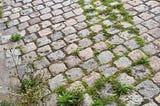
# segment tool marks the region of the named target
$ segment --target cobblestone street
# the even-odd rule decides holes
[[[78,86],[86,90],[82,106],[94,106],[96,100],[93,95],[86,91],[95,85],[97,79],[103,78],[101,79],[111,78],[115,79],[122,84],[134,86],[135,89],[124,95],[119,95],[119,100],[127,106],[160,106],[160,0],[83,0],[5,0],[2,18],[0,20],[0,100],[9,98],[8,92],[12,92],[11,88],[20,84],[19,78],[23,77],[24,77],[25,73],[32,71],[35,76],[37,73],[44,74],[44,79],[48,82],[49,88],[46,89],[46,94],[41,102],[46,106],[57,106],[57,99],[58,95],[53,91],[58,87],[64,85],[68,89],[73,89]],[[96,90],[97,94],[103,99],[113,95],[117,95],[113,84],[109,82],[105,82],[105,85],[101,88]],[[117,101],[113,101],[104,105],[96,105],[99,106],[122,106]],[[15,42],[11,41],[11,37],[16,34],[20,34],[22,39]],[[18,78],[13,77],[15,74]],[[28,70],[27,67],[31,67]]]

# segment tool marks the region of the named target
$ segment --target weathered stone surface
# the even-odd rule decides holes
[[[148,75],[150,75],[150,71],[144,66],[142,65],[137,66],[133,67],[132,72],[132,73],[135,78],[139,78],[142,79],[146,77]]]
[[[88,85],[88,86],[92,86],[96,80],[96,79],[100,78],[100,74],[95,72],[93,72],[87,76],[83,77],[82,80],[86,82]]]
[[[75,43],[73,43],[64,48],[64,51],[68,54],[70,54],[79,48],[78,47]]]
[[[101,53],[96,57],[98,58],[100,62],[105,63],[107,63],[111,61],[114,56],[110,51],[105,51]]]
[[[69,68],[79,65],[82,61],[77,57],[75,56],[69,56],[67,57],[66,57],[64,61],[67,65]]]
[[[40,56],[45,56],[51,53],[52,51],[50,46],[49,45],[45,45],[47,46],[40,47],[37,51]]]
[[[146,56],[141,50],[137,49],[138,50],[135,50],[129,53],[128,56],[134,61],[135,61],[141,58],[141,57],[145,57]]]
[[[116,53],[116,54],[121,56],[122,55],[126,53],[127,53],[127,49],[122,45],[120,45],[113,49],[113,52]]]
[[[89,72],[97,68],[98,66],[97,62],[93,59],[91,59],[87,61],[80,65],[81,67],[85,69]]]
[[[159,58],[155,56],[154,56],[150,58],[150,64],[153,69],[157,71],[159,71],[160,69],[160,58]]]
[[[140,83],[140,84],[136,86],[136,88],[140,93],[142,95],[147,98],[151,98],[159,93],[160,91],[159,87],[152,82],[153,81],[147,80]]]
[[[93,105],[93,101],[90,95],[88,94],[84,94],[83,106],[90,106],[92,103]]]
[[[99,67],[99,71],[106,77],[112,76],[114,74],[118,71],[118,69],[114,67],[110,67],[109,65],[104,65]]]
[[[137,81],[133,78],[135,77],[132,77],[126,74],[127,73],[123,73],[121,74],[120,74],[118,78],[117,78],[119,82],[121,82],[123,84],[128,84],[126,85],[130,84],[133,84]]]
[[[79,51],[79,54],[78,54],[81,59],[83,60],[87,60],[93,57],[94,56],[93,51],[91,48],[87,48],[81,51]]]
[[[156,73],[152,79],[156,84],[160,85],[160,72]]]
[[[59,40],[57,41],[52,43],[51,45],[53,49],[57,50],[62,48],[67,45],[66,44],[63,40]]]
[[[65,71],[67,68],[64,63],[62,63],[58,62],[60,63],[55,63],[49,66],[49,68],[50,72],[54,75],[64,72],[65,72]]]
[[[61,50],[57,50],[59,51],[56,51],[52,53],[47,56],[48,57],[50,61],[60,60],[64,58],[65,56],[65,55]]]
[[[67,80],[65,78],[62,74],[58,74],[60,75],[57,75],[51,79],[49,81],[49,85],[51,90],[53,90],[57,88],[58,86],[65,85]]]
[[[80,78],[84,75],[81,69],[79,68],[73,68],[65,72],[66,75],[73,80],[76,80]]]
[[[123,68],[121,69],[129,67],[132,63],[127,57],[122,57],[120,58],[113,63],[119,68]]]
[[[110,84],[106,83],[104,89],[103,87],[100,91],[101,97],[105,98],[105,97],[109,96],[113,96],[114,94],[113,95],[114,90],[113,92],[113,86]]]
[[[131,106],[140,105],[143,101],[143,97],[136,92],[133,92],[128,95],[121,96],[120,99],[125,102],[126,102],[126,106]]]

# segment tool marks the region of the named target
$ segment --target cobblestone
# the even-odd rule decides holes
[[[33,70],[33,75],[42,74],[45,80],[48,84],[50,88],[46,89],[45,96],[42,101],[44,105],[48,106],[52,105],[57,106],[57,100],[59,96],[51,91],[62,85],[65,85],[66,89],[69,90],[77,89],[79,87],[85,92],[82,104],[84,106],[89,106],[99,100],[98,98],[94,99],[95,94],[102,99],[111,96],[117,95],[115,91],[115,85],[110,83],[105,82],[99,90],[96,85],[104,82],[96,82],[96,79],[101,78],[114,78],[124,86],[124,84],[128,85],[132,84],[136,88],[124,95],[119,95],[118,104],[117,100],[108,104],[102,104],[106,106],[117,106],[121,102],[128,106],[158,106],[160,103],[159,97],[160,87],[159,75],[160,67],[160,42],[160,27],[159,29],[160,21],[160,6],[159,1],[153,0],[122,0],[122,2],[116,0],[114,1],[110,0],[104,3],[104,0],[82,0],[84,3],[77,0],[7,0],[4,4],[3,14],[0,20],[0,90],[6,92],[9,85],[9,81],[13,81],[12,85],[17,85],[17,80],[8,76],[18,75],[21,78],[29,70],[25,70],[28,64]],[[10,41],[12,34],[21,34],[22,38],[16,42]],[[146,64],[141,57],[147,57],[149,61],[147,65]],[[0,101],[4,94],[0,92]],[[138,36],[143,39],[134,39]],[[136,62],[137,60],[141,61],[141,64]],[[88,91],[96,90],[92,93]],[[17,66],[17,72],[14,70]],[[145,41],[144,45],[142,46],[143,41]],[[125,9],[122,8],[122,3]],[[15,51],[12,50],[16,47]]]

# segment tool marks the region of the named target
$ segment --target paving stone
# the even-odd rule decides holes
[[[38,32],[41,37],[46,36],[52,33],[52,30],[49,28],[47,28]]]
[[[52,53],[47,56],[48,57],[50,61],[54,61],[63,59],[65,56],[65,54],[60,50],[58,50]]]
[[[80,78],[84,75],[81,69],[79,68],[73,68],[65,72],[66,75],[73,80],[76,80]]]
[[[103,24],[108,26],[113,25],[113,21],[112,23],[110,20],[107,20],[103,21]]]
[[[56,41],[62,38],[63,36],[64,35],[60,32],[56,32],[50,36],[52,41]]]
[[[158,52],[158,48],[154,45],[151,43],[150,43],[146,45],[142,48],[145,53],[152,55]]]
[[[36,40],[37,38],[36,34],[34,33],[30,34],[29,36],[25,36],[24,39],[25,42],[28,43]]]
[[[119,32],[119,29],[113,28],[109,28],[105,30],[110,34],[115,34]]]
[[[127,57],[122,57],[120,58],[113,63],[119,68],[123,68],[121,69],[129,67],[132,63]]]
[[[87,72],[90,72],[98,67],[98,66],[97,62],[93,59],[91,59],[87,61],[80,65],[81,67],[87,70]]]
[[[142,106],[158,106],[156,103],[152,102],[148,103],[147,103]]]
[[[66,89],[70,91],[77,90],[85,91],[85,87],[83,85],[81,81],[76,81],[71,84],[70,84],[69,88]]]
[[[50,46],[48,45],[38,48],[37,53],[38,51],[38,55],[43,56],[45,56],[51,53],[52,51]]]
[[[87,60],[93,57],[94,55],[93,50],[91,48],[87,48],[81,51],[79,51],[78,56],[83,60]]]
[[[49,81],[49,85],[51,89],[52,90],[56,89],[58,86],[65,85],[67,81],[63,75],[62,74],[58,74],[60,75],[57,75],[51,79]]]
[[[64,61],[67,65],[69,68],[79,65],[82,61],[76,56],[70,56],[66,57],[66,59]]]
[[[29,53],[28,53],[24,55],[22,56],[24,57],[22,57],[25,62],[29,63],[30,62],[34,62],[32,61],[36,60],[37,56],[35,52],[34,51]]]
[[[46,37],[41,38],[37,39],[37,40],[36,42],[37,46],[41,47],[39,46],[43,46],[47,44],[51,43],[51,40]]]
[[[114,36],[108,39],[109,43],[115,45],[123,44],[124,42],[124,40],[117,35]]]
[[[108,77],[113,75],[119,70],[117,68],[108,66],[109,65],[104,65],[102,66],[101,66],[98,68],[101,73],[106,77]]]
[[[64,48],[64,51],[68,54],[70,54],[79,48],[78,47],[75,43],[73,43]]]
[[[40,26],[37,24],[34,25],[27,28],[27,30],[31,33],[32,33],[36,32],[40,30]]]
[[[19,18],[20,22],[24,22],[29,20],[30,18],[28,16],[24,16]]]
[[[100,62],[104,63],[108,63],[109,62],[113,59],[114,55],[109,51],[105,51],[101,53],[96,57],[98,58]]]
[[[88,94],[84,94],[83,106],[90,106],[92,103],[93,105],[93,101],[90,95]]]
[[[92,41],[90,39],[86,38],[83,39],[79,41],[79,46],[83,48],[87,47],[91,45],[92,45]]]
[[[151,98],[156,95],[160,92],[160,89],[156,86],[158,85],[155,85],[152,81],[148,80],[146,80],[140,83],[140,84],[136,86],[136,88],[140,93],[141,94],[145,97],[149,99],[150,98]]]
[[[11,21],[6,25],[9,27],[15,26],[19,24],[19,21],[17,20],[13,20]]]
[[[74,27],[67,27],[61,31],[66,35],[69,35],[75,33],[76,31]]]
[[[106,44],[104,42],[100,42],[95,44],[91,47],[97,51],[102,51],[108,48]]]
[[[159,32],[160,34],[160,28],[154,28],[156,29],[152,29],[147,32],[153,36],[153,37],[158,38],[160,37]]]
[[[7,58],[11,58],[13,55],[18,56],[22,55],[21,54],[21,51],[18,49],[9,49],[11,50],[6,50],[6,52],[5,53]]]
[[[63,23],[57,23],[59,24],[55,24],[52,26],[53,30],[58,31],[63,30],[61,29],[65,28],[65,24]]]
[[[79,22],[82,22],[86,20],[86,17],[84,15],[80,15],[74,18]]]
[[[50,72],[54,75],[59,74],[66,71],[67,68],[65,64],[61,62],[57,63],[55,63],[50,65],[49,68]]]
[[[47,58],[44,57],[40,60],[34,61],[34,67],[37,69],[42,69],[47,67],[51,64],[50,63]]]
[[[139,24],[144,21],[144,20],[138,17],[139,16],[135,16],[134,15],[133,20],[135,24]]]
[[[25,54],[26,53],[33,51],[37,49],[36,45],[32,42],[30,43],[29,43],[24,46],[23,46],[22,50]]]
[[[145,12],[139,15],[142,19],[147,20],[155,16],[154,15],[154,14],[151,13],[147,11],[148,12]]]
[[[129,57],[134,61],[135,61],[141,58],[142,57],[146,57],[146,56],[141,50],[137,49],[133,51],[128,54]]]
[[[128,52],[126,48],[122,45],[118,45],[120,46],[115,46],[117,47],[113,49],[113,52],[116,53],[116,54],[121,56],[122,55]]]
[[[65,21],[65,23],[67,26],[71,26],[77,24],[77,21],[74,19],[69,19]]]
[[[48,106],[52,105],[57,106],[57,96],[58,98],[57,94],[54,94],[54,93],[50,95],[45,98],[44,97],[45,105]]]
[[[46,81],[51,78],[51,74],[47,68],[42,68],[44,69],[35,70],[37,71],[33,74],[36,75],[42,75],[44,80]]]
[[[156,73],[152,79],[154,82],[155,83],[158,85],[160,85],[160,72]]]
[[[57,16],[63,14],[63,11],[61,9],[57,9],[53,11],[52,12],[53,16]]]
[[[102,30],[102,26],[100,25],[94,25],[96,26],[92,26],[91,29],[92,31],[97,33],[98,32]]]
[[[151,12],[155,14],[159,14],[160,12],[160,7],[156,7],[151,10]]]
[[[66,46],[66,44],[63,40],[59,40],[55,42],[54,42],[51,44],[52,48],[56,50],[59,49],[64,48],[62,47]]]
[[[132,71],[132,75],[136,78],[138,79],[138,78],[142,79],[146,77],[146,76],[151,74],[149,70],[150,69],[148,69],[142,65],[138,65],[138,66],[133,67]]]
[[[87,28],[87,24],[84,22],[80,22],[82,23],[79,23],[73,26],[75,26],[75,27],[78,31],[83,29]]]
[[[40,11],[41,14],[45,14],[51,11],[52,10],[48,7],[45,8],[41,10]]]
[[[139,5],[133,8],[139,12],[143,12],[148,10],[149,8],[149,7],[143,4],[141,5]]]
[[[127,73],[123,73],[119,75],[117,79],[117,80],[123,84],[125,84],[130,85],[135,83],[137,81],[133,78],[135,77],[132,77],[126,74]]]
[[[141,36],[144,40],[147,44],[148,43],[154,40],[154,38],[148,34],[146,33],[142,34]]]
[[[23,30],[27,28],[28,26],[29,28],[29,24],[26,22],[19,24],[18,27],[19,30]]]
[[[52,14],[48,13],[45,14],[40,16],[40,19],[45,20],[52,18]]]
[[[113,96],[114,94],[113,95],[114,90],[113,92],[113,86],[110,84],[106,83],[104,89],[103,87],[100,91],[100,96],[104,98],[109,96]]]
[[[62,8],[64,12],[68,12],[72,10],[73,9],[69,6],[64,7]]]
[[[140,104],[144,101],[143,97],[136,92],[133,92],[128,95],[121,96],[120,99],[125,102],[126,102],[126,106],[131,106],[142,105]]]
[[[93,86],[94,82],[95,84],[96,79],[100,78],[100,74],[95,72],[93,72],[87,76],[83,77],[82,80],[84,81],[89,85],[87,86],[91,86],[89,87]]]
[[[159,66],[160,62],[160,58],[159,58],[155,56],[154,56],[150,58],[150,64],[152,68],[156,71],[160,71],[160,64]]]
[[[142,25],[143,25],[150,29],[155,28],[160,25],[158,24],[160,23],[158,23],[155,21],[151,19],[150,20],[143,22]]]
[[[52,23],[55,24],[60,22],[64,22],[66,20],[62,17],[64,16],[58,15],[60,16],[56,16],[52,18]]]
[[[28,8],[23,10],[19,13],[24,16],[29,14],[33,12],[32,8]]]
[[[121,37],[125,39],[125,40],[129,40],[131,38],[135,36],[136,35],[131,34],[127,31],[123,31],[125,32],[120,32],[119,35]]]
[[[19,56],[14,56],[14,61],[13,58],[8,58],[5,60],[5,64],[7,68],[12,68],[16,65],[20,65],[22,62],[21,58],[17,57]]]
[[[160,103],[160,93],[159,95],[155,97],[156,102]]]
[[[63,16],[67,19],[72,17],[76,15],[71,11],[70,12],[64,13]]]
[[[137,49],[135,48],[139,48],[139,46],[135,40],[133,39],[130,40],[125,42],[124,45],[131,49],[132,50]]]
[[[71,34],[73,35],[66,36],[64,39],[66,42],[71,43],[75,42],[79,40],[79,37],[75,34]]]
[[[147,1],[146,4],[151,7],[154,7],[159,5],[158,1]]]
[[[85,29],[80,31],[79,30],[78,35],[80,35],[81,37],[85,37],[90,34],[90,31],[87,29]]]
[[[105,37],[103,33],[100,33],[93,37],[93,38],[95,41],[96,42],[104,41],[105,39]]]
[[[34,19],[30,19],[29,22],[32,26],[33,25],[39,23],[41,21],[40,18],[32,18]]]

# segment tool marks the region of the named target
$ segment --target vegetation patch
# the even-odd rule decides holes
[[[11,35],[10,41],[15,42],[20,40],[21,38],[22,40],[22,36],[20,34],[16,33],[16,34]]]
[[[83,92],[82,91],[78,89],[70,91],[68,91],[62,86],[63,87],[58,87],[60,88],[56,89],[57,94],[58,92],[58,100],[57,98],[58,102],[58,106],[81,106],[83,101],[84,96],[83,98]]]

